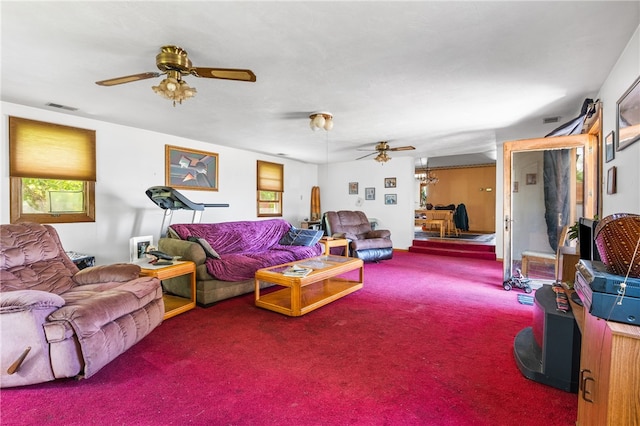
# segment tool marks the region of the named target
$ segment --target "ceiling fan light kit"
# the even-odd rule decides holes
[[[333,117],[331,113],[327,112],[314,112],[309,116],[310,120],[310,128],[314,131],[321,129],[328,131],[332,130],[333,126]]]
[[[181,77],[190,75],[200,78],[209,78],[256,82],[256,76],[252,71],[247,69],[213,68],[193,67],[191,61],[187,55],[187,51],[177,46],[169,45],[162,47],[160,52],[156,57],[156,66],[161,72],[148,72],[95,82],[102,86],[110,86],[158,77],[165,74],[166,78],[156,86],[151,86],[154,92],[167,99],[172,100],[174,105],[192,97],[197,93],[196,89],[188,85]]]
[[[390,160],[392,158],[385,152],[387,151],[382,151],[374,158],[376,162],[384,163]]]
[[[177,102],[181,104],[183,100],[193,97],[197,93],[196,89],[189,86],[185,81],[181,79],[181,74],[176,71],[170,71],[167,73],[168,77],[163,80],[156,86],[151,86],[154,92],[165,98],[173,101],[174,107]]]

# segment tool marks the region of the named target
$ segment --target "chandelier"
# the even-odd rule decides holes
[[[167,77],[158,84],[158,86],[152,86],[154,92],[167,99],[172,100],[175,108],[176,102],[181,104],[183,100],[193,97],[197,93],[196,89],[191,87],[183,80],[182,80],[180,71],[172,70],[167,71]]]
[[[433,185],[438,184],[439,180],[432,171],[428,170],[430,169],[425,169],[424,171],[415,174],[415,178],[422,184],[429,185]]]
[[[327,112],[314,112],[309,116],[310,120],[310,128],[314,131],[319,129],[323,129],[329,132],[333,127],[333,117],[331,113]]]

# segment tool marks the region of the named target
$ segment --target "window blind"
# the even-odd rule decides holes
[[[272,163],[263,161],[257,161],[257,189],[261,191],[268,191],[283,192],[283,164]]]
[[[14,117],[9,117],[9,164],[11,177],[26,177],[46,179],[96,181],[96,154],[95,131]]]

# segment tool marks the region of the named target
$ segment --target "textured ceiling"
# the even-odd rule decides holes
[[[49,102],[79,108],[66,113],[314,163],[355,160],[381,140],[393,146],[414,145],[416,151],[394,152],[390,156],[434,157],[481,153],[489,156],[501,134],[530,136],[531,132],[543,137],[542,118],[561,115],[561,123],[576,116],[585,97],[594,97],[640,21],[640,2],[263,2],[1,2],[2,60],[1,100],[46,109]],[[155,56],[162,45],[175,44],[187,50],[194,66],[253,69],[258,79],[253,83],[186,77],[187,82],[198,89],[197,96],[176,107],[151,91],[161,78],[108,87],[97,86],[94,81],[155,70]],[[334,116],[334,130],[311,132],[308,115],[314,111],[330,111]]]

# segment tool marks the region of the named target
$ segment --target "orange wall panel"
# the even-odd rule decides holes
[[[432,169],[439,180],[438,184],[428,186],[427,202],[434,205],[465,204],[469,220],[469,230],[473,232],[495,232],[496,170],[496,166],[481,166],[477,167],[453,168]]]

